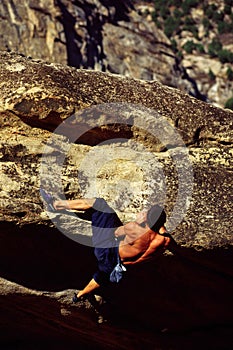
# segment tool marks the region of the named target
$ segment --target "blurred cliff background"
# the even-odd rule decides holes
[[[180,89],[202,100],[207,101],[221,107],[233,108],[233,0],[204,1],[192,0],[158,0],[154,1],[130,0],[123,1],[93,0],[2,0],[0,4],[0,50],[12,50],[30,57],[65,64],[78,68],[91,69],[114,73],[145,80],[157,80],[166,85]]]

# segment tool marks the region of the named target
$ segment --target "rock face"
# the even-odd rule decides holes
[[[208,99],[220,106],[224,106],[226,100],[232,97],[232,81],[226,82],[226,72],[231,64],[219,64],[215,59],[195,55],[185,55],[183,63],[172,50],[170,41],[161,30],[157,28],[151,16],[142,14],[151,10],[151,6],[146,7],[143,12],[139,3],[130,1],[91,1],[75,0],[71,1],[61,0],[55,2],[51,0],[47,1],[10,1],[3,0],[0,5],[1,23],[0,50],[12,50],[34,58],[65,64],[79,68],[92,69],[120,74],[135,78],[147,80],[157,80],[166,85],[177,88],[202,100]],[[209,67],[213,68],[213,72],[216,77],[215,81],[211,81],[209,74]]]
[[[194,349],[200,341],[208,348],[231,348],[232,304],[232,215],[230,186],[232,174],[232,113],[197,100],[177,90],[166,87],[157,82],[148,82],[101,72],[82,70],[56,64],[46,63],[11,53],[0,52],[0,95],[1,155],[0,202],[1,268],[2,284],[1,307],[4,311],[3,324],[4,333],[3,344],[14,347],[17,341],[23,349],[27,340],[34,344],[39,334],[42,347],[58,341],[62,349],[67,343],[92,348],[141,348],[141,343],[147,349],[190,347],[190,338]],[[127,277],[121,284],[98,291],[107,303],[95,307],[91,304],[71,305],[69,300],[75,288],[81,289],[94,272],[95,262],[89,242],[91,225],[70,213],[46,214],[38,191],[41,185],[57,196],[70,198],[96,194],[109,200],[125,223],[151,201],[162,202],[168,214],[168,223],[179,246],[157,257],[154,263],[129,269]],[[99,330],[98,317],[109,320]],[[54,138],[50,132],[61,126]],[[75,113],[76,119],[70,117]]]

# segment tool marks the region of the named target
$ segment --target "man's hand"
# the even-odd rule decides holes
[[[142,223],[146,223],[147,217],[147,211],[142,211],[137,214],[135,222],[139,225],[144,224]]]
[[[115,231],[115,236],[118,237],[125,235],[125,233],[124,226],[122,226],[118,227]]]
[[[70,209],[69,205],[67,200],[55,200],[53,203],[53,207],[57,210]]]

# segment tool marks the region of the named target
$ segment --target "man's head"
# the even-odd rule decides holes
[[[164,226],[164,225],[166,221],[166,214],[162,207],[156,204],[157,205],[153,205],[147,212],[146,221],[151,230],[158,232],[161,227]]]

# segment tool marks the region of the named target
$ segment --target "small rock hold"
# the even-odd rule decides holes
[[[70,311],[65,308],[61,308],[60,311],[61,315],[65,316],[69,316],[71,313],[71,311]]]

